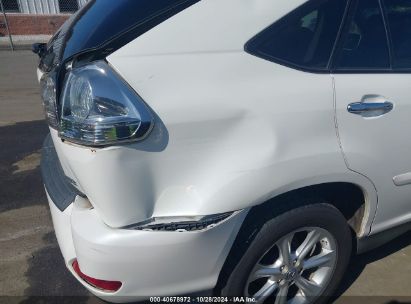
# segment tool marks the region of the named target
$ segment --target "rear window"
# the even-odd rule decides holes
[[[304,69],[321,70],[327,70],[332,52],[339,32],[347,5],[347,1],[343,0],[314,0],[308,2],[283,18],[278,21],[251,40],[246,46],[246,51],[259,57],[272,61]]]
[[[51,40],[48,45],[47,52],[43,58],[40,65],[44,71],[49,71],[59,63],[68,59],[77,54],[90,51],[93,51],[93,60],[102,59],[156,26],[201,0],[114,0],[90,0],[87,4],[69,19],[60,29]]]
[[[119,1],[107,0],[92,1],[80,11],[71,28],[71,34],[73,39],[73,43],[68,43],[66,47],[66,51],[72,53],[71,48],[77,48],[80,43],[83,50],[95,47],[101,45],[106,42],[115,37],[147,22],[147,30],[153,27],[148,21],[158,15],[179,5],[189,1],[181,0],[123,0]]]

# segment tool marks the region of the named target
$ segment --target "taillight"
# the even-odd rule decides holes
[[[41,78],[40,82],[41,88],[41,92],[44,108],[45,113],[47,122],[52,128],[57,129],[58,127],[58,116],[56,96],[56,88],[54,80],[46,75]]]
[[[59,136],[68,141],[87,146],[104,146],[144,139],[153,128],[154,118],[149,108],[133,89],[127,84],[104,61],[98,61],[79,67],[70,67],[65,77],[59,100],[57,98],[55,81],[48,75],[44,75],[41,80],[42,96],[47,120],[50,126],[59,131]]]
[[[87,283],[96,288],[106,292],[114,292],[118,291],[121,287],[122,283],[118,281],[111,281],[92,278],[92,277],[88,276],[81,272],[77,259],[72,264],[73,269],[79,277],[85,281]]]
[[[71,69],[66,75],[61,96],[61,107],[60,136],[65,139],[82,145],[93,146],[116,144],[121,142],[141,140],[149,133],[153,125],[153,116],[143,100],[103,61],[99,61],[80,67]]]

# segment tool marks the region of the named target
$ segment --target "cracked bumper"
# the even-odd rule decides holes
[[[68,268],[77,279],[91,292],[97,296],[112,302],[126,302],[145,299],[150,296],[175,295],[189,294],[214,288],[221,269],[239,229],[246,213],[242,211],[233,217],[213,228],[202,231],[188,232],[174,232],[140,231],[110,228],[101,221],[95,209],[83,209],[76,203],[71,204],[64,212],[60,211],[48,195],[51,212],[58,242]],[[121,281],[123,285],[116,293],[106,293],[91,286],[77,276],[73,270],[71,264],[77,258],[83,272],[92,277],[110,280]]]

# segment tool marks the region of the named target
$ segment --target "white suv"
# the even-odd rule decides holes
[[[253,297],[257,302],[302,303],[327,300],[335,291],[353,253],[369,250],[409,229],[411,220],[411,141],[406,135],[411,127],[411,0],[138,0],[116,1],[92,0],[65,24],[47,45],[36,44],[33,49],[42,57],[38,70],[50,133],[44,145],[42,171],[56,233],[67,267],[88,290],[106,300],[120,302],[141,300],[151,296],[194,295],[211,290],[216,295]]]

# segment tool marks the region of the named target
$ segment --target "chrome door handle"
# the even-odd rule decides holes
[[[387,101],[383,102],[357,102],[349,104],[347,108],[348,112],[354,114],[360,115],[364,117],[375,117],[383,115],[393,110],[393,103],[389,102],[390,101]]]

